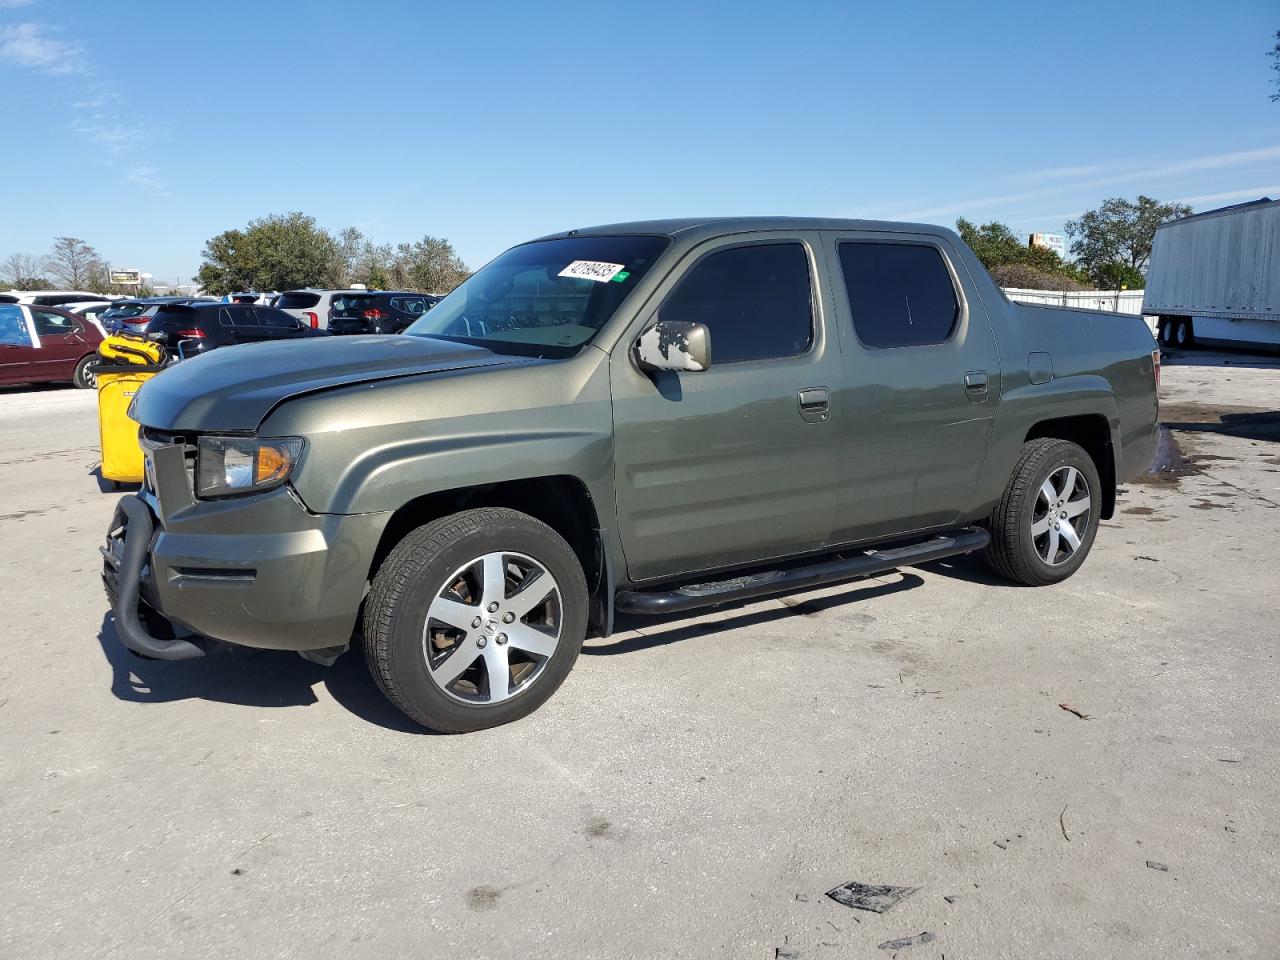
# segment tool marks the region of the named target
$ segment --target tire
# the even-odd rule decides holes
[[[552,528],[527,515],[503,507],[462,511],[412,530],[385,558],[374,577],[364,614],[365,652],[373,678],[390,701],[414,722],[443,733],[470,732],[511,722],[532,713],[558,689],[577,659],[587,628],[588,598],[583,570],[572,548]],[[532,607],[547,589],[546,599]]]
[[[1191,319],[1181,319],[1175,322],[1172,333],[1172,337],[1173,345],[1182,349],[1189,349],[1194,346],[1194,332]]]
[[[81,389],[92,389],[96,387],[96,379],[88,368],[96,359],[96,355],[92,354],[80,359],[74,368],[72,381],[75,387]]]
[[[1091,457],[1078,445],[1065,440],[1046,438],[1027,441],[990,521],[991,542],[984,553],[990,566],[999,574],[1018,583],[1033,586],[1048,585],[1066,580],[1082,565],[1094,542],[1102,503],[1102,490],[1098,471]],[[1051,488],[1055,496],[1047,497]]]

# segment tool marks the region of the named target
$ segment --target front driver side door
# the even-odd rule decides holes
[[[753,233],[750,240],[731,238],[708,242],[688,253],[612,353],[611,373],[615,426],[615,482],[619,531],[631,581],[637,582],[738,565],[822,547],[831,539],[836,507],[835,454],[830,407],[823,405],[841,372],[836,338],[826,336],[813,237]],[[711,367],[701,372],[643,372],[636,364],[631,347],[643,329],[657,319],[703,323],[710,329]]]
[[[40,352],[25,308],[15,304],[0,304],[0,383],[17,383],[28,382],[40,377],[35,371],[39,369],[38,358]]]

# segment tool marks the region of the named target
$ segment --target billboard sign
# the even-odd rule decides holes
[[[130,270],[112,270],[110,274],[110,283],[117,285],[140,285],[141,281],[141,271],[134,269]]]
[[[1065,260],[1066,252],[1065,236],[1059,234],[1043,233],[1032,233],[1030,237],[1030,246],[1048,249],[1056,253]]]

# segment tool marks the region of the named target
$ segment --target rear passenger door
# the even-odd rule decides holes
[[[81,336],[77,322],[64,314],[32,306],[31,314],[40,345],[38,370],[41,377],[52,380],[59,379],[71,380],[76,362],[89,350],[88,342]]]
[[[844,352],[844,386],[837,399],[841,486],[839,539],[850,541],[951,524],[968,509],[987,448],[999,391],[999,359],[991,324],[980,299],[966,295],[962,263],[944,235],[858,232],[825,238]]]
[[[610,365],[615,421],[614,467],[619,529],[631,581],[641,581],[753,562],[820,547],[830,539],[836,506],[834,423],[819,401],[841,374],[838,344],[825,332],[816,236],[752,234],[750,240],[730,238],[708,242],[688,254],[667,278],[613,352]],[[706,371],[645,373],[637,367],[631,347],[644,328],[657,319],[703,323],[711,330],[711,365]]]

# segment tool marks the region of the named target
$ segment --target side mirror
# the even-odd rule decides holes
[[[645,329],[635,344],[635,356],[640,369],[648,371],[704,371],[711,365],[711,338],[709,329],[703,324],[676,321],[663,321],[659,320]]]

